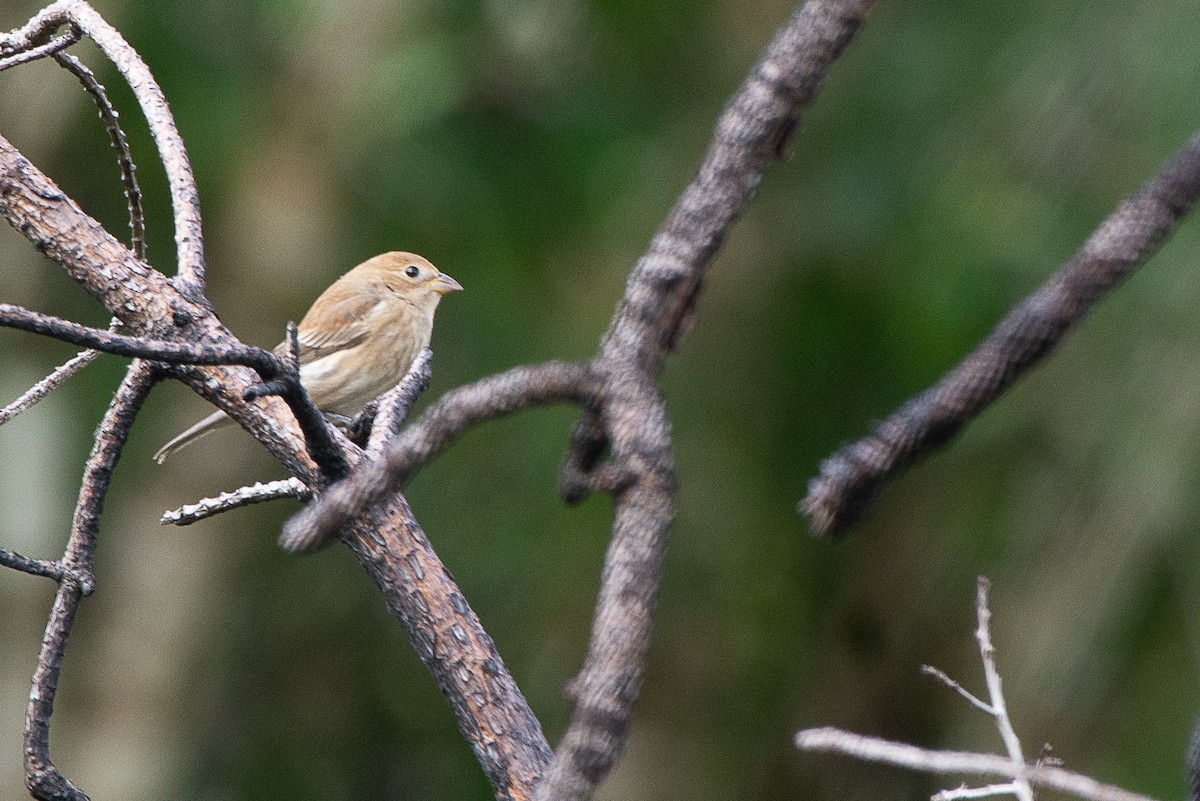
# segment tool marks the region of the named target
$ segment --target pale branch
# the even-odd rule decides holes
[[[956,692],[968,702],[990,716],[996,716],[996,709],[967,690],[959,683],[951,678],[941,670],[931,665],[922,665],[920,669],[922,673],[929,675]]]
[[[14,49],[6,44],[4,37],[0,35],[0,71],[60,53],[64,49],[78,42],[82,35],[80,29],[71,25],[66,33],[50,39],[41,44],[25,49]],[[14,53],[5,57],[4,53]]]
[[[32,407],[68,378],[72,376],[100,355],[100,350],[89,349],[81,352],[58,367],[15,400],[0,410],[0,426],[13,418]]]
[[[1058,791],[1091,801],[1155,801],[1155,799],[1097,781],[1090,777],[1053,766],[1035,765],[1016,766],[1006,757],[998,754],[924,749],[910,744],[861,735],[829,727],[798,731],[794,741],[797,748],[805,751],[841,754],[865,761],[884,763],[920,772],[1015,779],[1022,775],[1032,785]]]
[[[185,146],[160,87],[139,55],[92,7],[82,0],[59,0],[41,11],[24,26],[7,34],[0,34],[0,52],[16,52],[36,47],[59,27],[66,25],[77,28],[97,45],[103,53],[117,68],[137,99],[157,147],[161,161],[167,174],[174,219],[178,272],[175,288],[190,301],[208,303],[203,299],[204,271],[203,241],[197,189]]]
[[[158,378],[155,369],[147,362],[135,361],[129,368],[98,429],[92,451],[86,464],[69,540],[62,561],[65,575],[61,578],[34,675],[26,718],[24,749],[27,784],[34,797],[48,801],[87,801],[87,796],[77,788],[54,766],[49,753],[50,722],[64,653],[79,602],[94,586],[93,559],[101,512],[112,474],[138,410]]]
[[[1155,253],[1200,196],[1200,135],[1198,131],[1146,184],[1120,204],[1073,255],[1041,287],[1010,310],[986,339],[969,355],[931,387],[907,402],[864,438],[844,446],[823,461],[799,507],[816,536],[837,536],[857,521],[884,482],[956,435],[1023,375],[1042,361],[1097,303]]]
[[[988,798],[1001,795],[1015,795],[1016,781],[999,784],[985,785],[977,787],[968,787],[964,786],[948,790],[943,790],[935,793],[930,797],[930,801],[960,801],[960,799],[967,799]]]
[[[518,367],[486,378],[449,392],[432,405],[415,421],[388,442],[379,459],[366,463],[346,480],[331,486],[303,510],[286,523],[281,534],[281,545],[290,550],[307,550],[324,541],[366,508],[387,498],[401,488],[413,472],[450,445],[472,426],[526,408],[564,401],[583,402],[597,390],[597,383],[585,363],[549,362],[544,364]]]
[[[309,500],[312,496],[312,492],[305,484],[295,477],[264,483],[260,482],[231,491],[221,493],[215,497],[202,499],[198,501],[164,513],[159,521],[163,525],[185,526],[218,514],[248,505],[285,498],[292,498],[303,501]]]
[[[1002,689],[1002,680],[996,665],[995,648],[992,642],[990,629],[991,613],[988,602],[990,583],[986,577],[980,576],[977,581],[977,596],[976,600],[977,626],[975,634],[979,647],[992,714],[1010,759],[1018,769],[1025,764],[1021,746],[1010,719]],[[1025,779],[1018,770],[1014,778],[1015,794],[1019,801],[1033,801],[1033,792]]]

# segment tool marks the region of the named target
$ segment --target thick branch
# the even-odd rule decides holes
[[[86,214],[6,140],[0,136],[0,213],[41,251],[62,267],[134,333],[162,340],[219,343],[236,342],[206,306],[184,298],[169,280],[139,259]],[[307,482],[315,481],[319,474],[281,400],[267,398],[253,405],[243,400],[244,393],[258,382],[254,373],[242,367],[175,367],[176,376],[227,413],[255,435],[293,474]]]
[[[833,536],[843,532],[860,518],[873,495],[886,480],[953,437],[1016,381],[1048,355],[1087,312],[1156,251],[1200,197],[1200,131],[1136,193],[1123,201],[1065,264],[1038,290],[1014,307],[978,347],[933,386],[909,401],[867,436],[838,450],[821,464],[819,476],[810,482],[808,493],[799,506],[816,536]]]
[[[724,109],[697,174],[682,193],[627,280],[625,295],[601,344],[600,358],[630,361],[656,377],[666,352],[677,345],[689,326],[707,268],[723,241],[728,229],[752,201],[768,164],[779,155],[781,142],[795,129],[795,113],[813,103],[828,71],[862,23],[874,0],[809,0],[780,29],[749,76]],[[591,490],[586,479],[604,451],[605,440],[593,414],[585,414],[576,428],[561,485],[565,499],[579,501]]]
[[[508,671],[488,634],[430,545],[403,497],[397,495],[355,523],[342,537],[381,590],[390,611],[400,619],[418,656],[429,670],[449,702],[460,729],[473,750],[500,801],[528,801],[553,756],[537,720]]]
[[[392,499],[369,519],[356,520],[343,536],[383,591],[391,610],[400,618],[419,651],[455,709],[460,726],[501,798],[528,799],[551,753],[538,724],[478,620],[452,582],[399,497]],[[175,339],[198,343],[227,344],[236,342],[205,306],[183,297],[164,277],[139,260],[82,211],[4,140],[0,137],[0,213],[122,319],[131,330],[160,340]],[[172,372],[252,431],[295,475],[311,485],[317,474],[293,425],[281,430],[274,421],[288,421],[283,402],[265,397],[260,404],[247,404],[242,395],[257,383],[247,368],[176,366]],[[470,659],[463,657],[464,644],[476,644]]]

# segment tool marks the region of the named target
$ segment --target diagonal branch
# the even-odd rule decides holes
[[[1023,375],[1042,361],[1089,311],[1156,251],[1200,197],[1200,135],[1198,131],[1140,190],[1123,201],[1075,253],[1039,289],[1015,306],[977,348],[933,386],[908,401],[864,438],[843,447],[823,461],[799,507],[817,537],[841,535],[861,517],[874,494],[887,480],[953,437]]]

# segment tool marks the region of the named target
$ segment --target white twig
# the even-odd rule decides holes
[[[940,791],[931,796],[931,801],[959,801],[959,799],[969,799],[984,798],[1002,795],[1012,795],[1016,793],[1014,782],[1008,782],[1001,784],[992,784],[974,788],[963,785],[956,789]]]
[[[0,426],[39,402],[61,383],[95,359],[101,352],[96,350],[87,350],[81,352],[57,368],[47,376],[35,384],[12,403],[0,410]]]
[[[977,594],[976,605],[978,624],[975,636],[978,642],[994,718],[1015,771],[1014,782],[1014,793],[1020,801],[1033,801],[1032,789],[1022,775],[1026,767],[1020,743],[1011,724],[1002,690],[1002,681],[995,663],[995,649],[991,641],[990,626],[991,613],[988,604],[989,580],[981,575],[977,582]]]
[[[996,710],[990,705],[980,699],[939,669],[930,665],[921,665],[921,671],[934,678],[955,691],[966,700],[990,716],[996,716]]]
[[[182,526],[190,524],[229,510],[252,504],[288,497],[306,500],[313,494],[299,479],[293,477],[288,479],[269,482],[265,484],[260,482],[196,502],[164,513],[160,521],[162,525],[172,524]]]
[[[1092,801],[1155,801],[1152,798],[1099,782],[1090,777],[1050,766],[1015,766],[1009,758],[997,754],[930,750],[907,744],[870,737],[827,727],[800,731],[795,738],[797,748],[808,751],[842,753],[862,760],[885,763],[905,768],[932,773],[1001,777],[1016,780],[1023,778],[1030,784],[1055,790]]]
[[[89,349],[80,352],[37,383],[9,405],[0,410],[0,426],[39,402],[64,381],[75,374],[100,355],[101,351]],[[121,328],[120,319],[113,318],[108,331],[116,332]]]

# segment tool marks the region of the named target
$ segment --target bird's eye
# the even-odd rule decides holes
[[[408,277],[413,278],[417,277],[419,273],[419,268],[415,265],[410,265],[405,269],[405,273]]]

